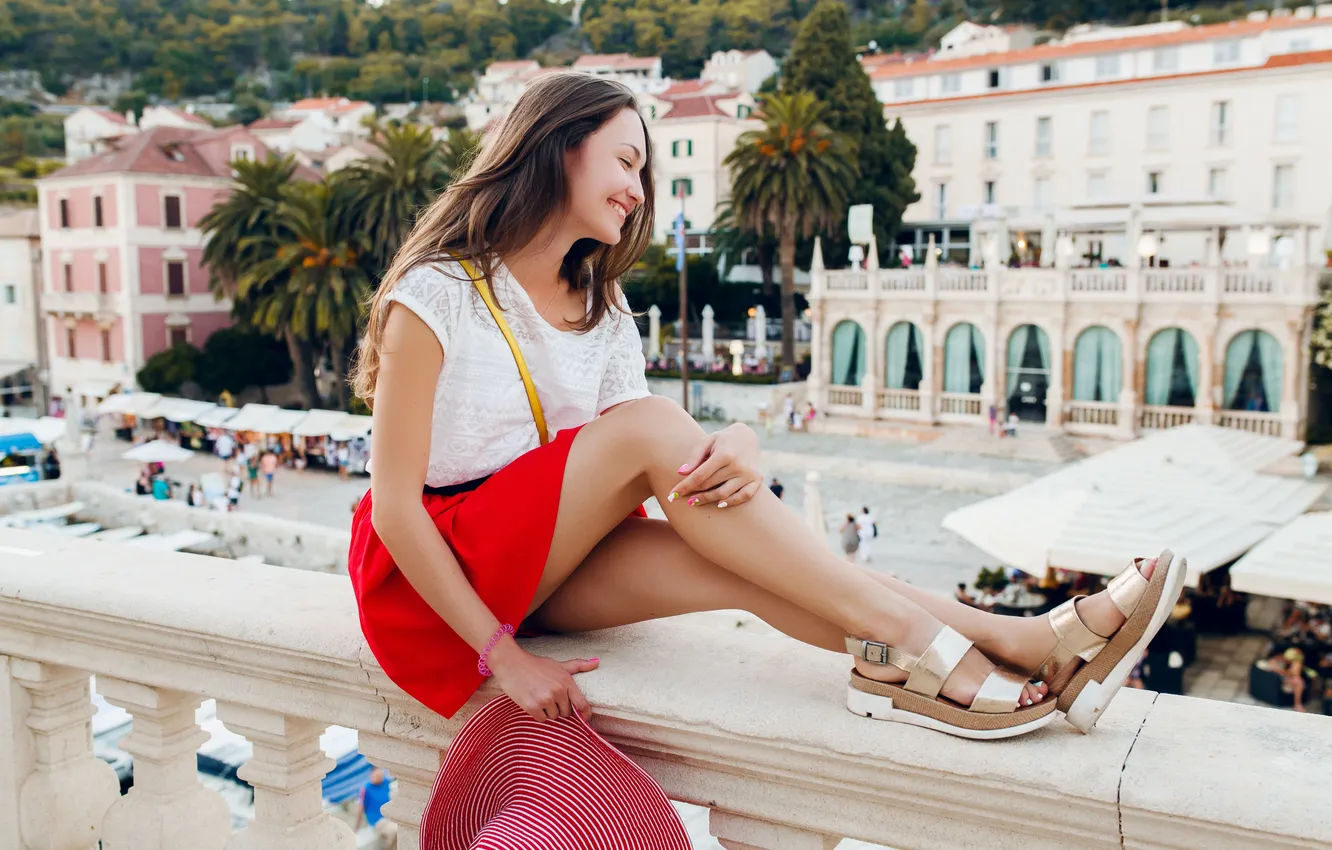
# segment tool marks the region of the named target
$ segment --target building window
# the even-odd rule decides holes
[[[1293,207],[1294,199],[1294,166],[1289,164],[1283,164],[1274,166],[1273,177],[1273,184],[1272,207],[1276,210],[1289,209]]]
[[[107,329],[101,329],[100,333],[101,353],[102,362],[111,362],[111,344],[110,331]]]
[[[983,195],[985,204],[996,204],[996,181],[990,180],[983,183]]]
[[[1162,192],[1163,176],[1163,172],[1159,171],[1151,171],[1147,173],[1147,194],[1153,196],[1158,195]]]
[[[910,98],[914,92],[914,78],[907,78],[903,79],[898,79],[894,81],[894,98],[900,100]]]
[[[1229,101],[1217,101],[1212,104],[1211,117],[1211,144],[1215,146],[1225,146],[1229,144],[1232,113]]]
[[[166,265],[167,277],[167,296],[181,297],[185,296],[185,269],[183,261],[168,261]]]
[[[174,347],[188,343],[188,335],[186,327],[172,327],[168,329],[169,339],[169,347]]]
[[[1307,52],[1312,50],[1312,43],[1311,39],[1305,38],[1298,38],[1290,41],[1287,53],[1294,53]]]
[[[948,94],[960,92],[961,86],[960,87],[961,78],[959,74],[946,74],[941,77],[941,93]]]
[[[104,262],[98,262],[98,292],[104,294],[108,292],[107,264]]]
[[[1089,152],[1094,155],[1104,155],[1110,152],[1110,128],[1108,111],[1099,110],[1091,113],[1089,132]]]
[[[1097,56],[1095,62],[1095,77],[1099,79],[1105,79],[1119,76],[1120,72],[1120,56],[1116,54]]]
[[[752,113],[752,107],[747,104],[741,104],[737,106],[737,118],[742,119],[748,119]]]
[[[985,122],[984,136],[985,148],[985,158],[992,160],[997,159],[999,153],[998,126],[998,122],[995,121]]]
[[[1220,200],[1226,197],[1226,168],[1215,167],[1208,170],[1208,196],[1213,199]]]
[[[692,140],[688,139],[673,140],[671,146],[672,156],[677,158],[680,157],[688,157],[692,156]]]
[[[948,213],[948,185],[945,181],[936,185],[936,201],[935,218],[938,220],[946,220]]]
[[[1038,209],[1048,209],[1050,205],[1050,182],[1048,178],[1042,177],[1034,179],[1033,188],[1033,205]]]
[[[990,69],[987,73],[987,87],[990,89],[997,89],[1001,87],[1001,69]]]
[[[1047,63],[1040,66],[1041,79],[1042,83],[1058,82],[1061,77],[1060,68],[1057,63]]]
[[[1169,119],[1169,112],[1167,106],[1153,106],[1148,109],[1147,122],[1147,150],[1162,151],[1168,149]]]
[[[1177,71],[1179,66],[1179,48],[1174,46],[1157,49],[1153,53],[1153,72],[1164,73]]]
[[[1294,94],[1282,94],[1277,97],[1275,107],[1275,140],[1281,142],[1292,142],[1297,140],[1298,134],[1298,97]]]
[[[1219,65],[1230,65],[1238,63],[1240,59],[1240,42],[1237,40],[1229,40],[1214,43],[1214,64]]]
[[[168,195],[164,197],[164,226],[168,229],[182,229],[181,200],[180,196],[174,195]]]
[[[1093,172],[1088,175],[1087,192],[1087,196],[1089,200],[1099,200],[1104,199],[1106,193],[1107,179],[1105,172]]]
[[[77,358],[77,347],[76,343],[77,337],[76,329],[71,327],[66,327],[66,356],[72,359]]]
[[[250,161],[254,159],[254,151],[252,145],[233,145],[231,149],[231,161]]]
[[[66,229],[71,228],[69,203],[68,199],[59,199],[59,220],[61,229]]]
[[[94,226],[100,228],[104,226],[103,207],[103,198],[100,196],[94,196],[93,200]]]
[[[934,163],[939,164],[951,164],[951,128],[947,124],[934,126]]]
[[[648,107],[649,117],[650,120],[656,120],[657,116],[657,109],[655,105],[653,105]]]
[[[63,284],[65,292],[73,292],[72,264],[66,262],[63,266]]]
[[[13,305],[17,303],[17,287],[11,283],[4,286],[5,303],[8,305]]]
[[[1035,156],[1040,157],[1050,157],[1052,152],[1052,118],[1048,116],[1037,117],[1036,127]]]

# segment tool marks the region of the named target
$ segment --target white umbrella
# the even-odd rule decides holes
[[[144,463],[162,463],[182,461],[193,457],[193,452],[178,445],[164,440],[154,440],[136,447],[125,452],[120,456],[124,459],[138,461]]]

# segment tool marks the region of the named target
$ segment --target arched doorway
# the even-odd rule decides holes
[[[1199,373],[1199,360],[1197,343],[1189,333],[1178,328],[1167,328],[1156,333],[1151,339],[1148,346],[1146,369],[1145,404],[1153,406],[1195,407]]]
[[[979,394],[984,381],[985,366],[984,339],[978,328],[971,323],[963,322],[952,326],[945,338],[945,359],[943,391],[947,393]]]
[[[1113,331],[1103,326],[1094,326],[1086,329],[1078,336],[1075,346],[1073,388],[1073,401],[1104,402],[1117,402],[1122,388],[1122,347],[1119,339]]]
[[[886,338],[885,377],[885,387],[891,389],[918,390],[923,377],[923,360],[925,348],[922,331],[911,322],[899,322],[891,328]]]
[[[1047,334],[1037,326],[1028,324],[1018,327],[1010,337],[1008,346],[1007,393],[1007,407],[1009,412],[1017,414],[1018,418],[1025,421],[1042,422],[1046,420],[1046,398],[1050,377],[1051,352]]]
[[[835,325],[832,336],[832,367],[831,384],[845,386],[859,386],[864,376],[866,355],[865,334],[857,322],[846,320]]]
[[[1283,362],[1280,344],[1272,335],[1260,330],[1249,330],[1239,334],[1229,342],[1226,355],[1224,383],[1224,404],[1227,409],[1255,412],[1278,412],[1280,407]]]

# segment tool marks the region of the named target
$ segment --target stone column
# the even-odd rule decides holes
[[[661,356],[660,335],[661,329],[660,325],[661,311],[658,305],[654,304],[648,309],[649,323],[647,350],[647,360],[652,361],[657,359]]]
[[[710,370],[715,360],[714,344],[715,326],[715,310],[708,304],[702,309],[702,356],[704,360],[705,369]]]
[[[942,388],[943,358],[944,354],[941,342],[938,337],[937,313],[932,303],[925,309],[922,335],[925,345],[925,350],[920,352],[922,363],[922,378],[920,388],[920,416],[923,422],[932,424],[937,422],[937,397]]]
[[[1287,439],[1303,439],[1303,421],[1305,417],[1303,407],[1308,395],[1307,391],[1301,392],[1308,382],[1305,373],[1308,367],[1306,335],[1311,331],[1311,309],[1301,309],[1301,318],[1289,319],[1285,324],[1285,335],[1281,341],[1283,358],[1282,397],[1279,413],[1282,424],[1282,436]]]
[[[831,363],[828,354],[828,342],[825,337],[824,306],[821,300],[811,304],[811,352],[810,371],[807,381],[807,397],[817,410],[821,411],[827,406],[824,391],[830,380]]]
[[[236,774],[254,787],[256,817],[252,824],[232,837],[225,850],[356,850],[356,838],[349,826],[324,812],[320,782],[335,763],[320,749],[319,738],[327,724],[233,703],[218,701],[217,715],[229,729],[249,739],[253,746],[253,757]]]
[[[710,832],[726,850],[834,850],[840,842],[840,838],[712,808],[709,819]]]
[[[1131,439],[1137,434],[1137,421],[1139,409],[1139,399],[1138,390],[1145,365],[1145,355],[1139,358],[1138,321],[1136,316],[1124,322],[1121,342],[1122,348],[1122,379],[1121,390],[1118,401],[1119,405],[1116,436],[1123,439]]]
[[[983,383],[981,389],[982,418],[988,418],[988,410],[991,405],[995,406],[998,413],[1002,416],[1006,395],[1006,353],[1004,344],[1000,337],[999,325],[997,317],[997,305],[991,304],[982,328],[986,350]]]
[[[425,808],[444,757],[444,751],[429,745],[362,731],[358,739],[358,749],[372,764],[387,771],[396,781],[391,800],[383,809],[384,815],[398,826],[397,850],[419,850],[419,831]]]
[[[113,768],[92,754],[90,720],[93,712],[88,672],[23,659],[9,658],[5,689],[11,691],[0,711],[9,714],[9,723],[0,727],[0,782],[17,787],[17,817],[11,821],[8,810],[0,821],[0,837],[11,841],[17,824],[18,843],[3,845],[24,850],[90,850],[101,839],[103,817],[119,795],[119,783]],[[15,714],[15,708],[25,712],[26,716]],[[6,781],[4,771],[12,771]],[[10,805],[0,798],[0,806]]]
[[[876,378],[874,370],[867,367],[862,378],[860,387],[862,392],[862,417],[869,419],[875,418],[878,407],[877,395],[880,383]]]
[[[1063,408],[1065,396],[1065,361],[1070,356],[1066,351],[1066,331],[1065,318],[1061,316],[1055,327],[1050,340],[1051,359],[1049,381],[1046,400],[1047,406],[1047,426],[1061,429],[1063,421]]]
[[[1224,399],[1219,398],[1220,390],[1223,386],[1224,378],[1224,353],[1218,362],[1217,339],[1219,329],[1217,321],[1210,321],[1203,326],[1203,331],[1199,340],[1199,384],[1195,392],[1195,423],[1209,425],[1215,421],[1217,409],[1224,406]]]
[[[98,690],[108,702],[129,711],[133,717],[132,731],[121,743],[121,748],[134,756],[134,787],[110,807],[103,824],[102,850],[223,850],[231,834],[231,818],[228,805],[221,795],[200,785],[197,779],[197,750],[210,737],[196,724],[196,710],[202,701],[197,696],[176,691],[154,688],[107,677],[98,677]]]

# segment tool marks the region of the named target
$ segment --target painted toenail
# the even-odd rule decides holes
[[[679,497],[677,492],[672,492],[668,495],[667,502],[673,502]]]

